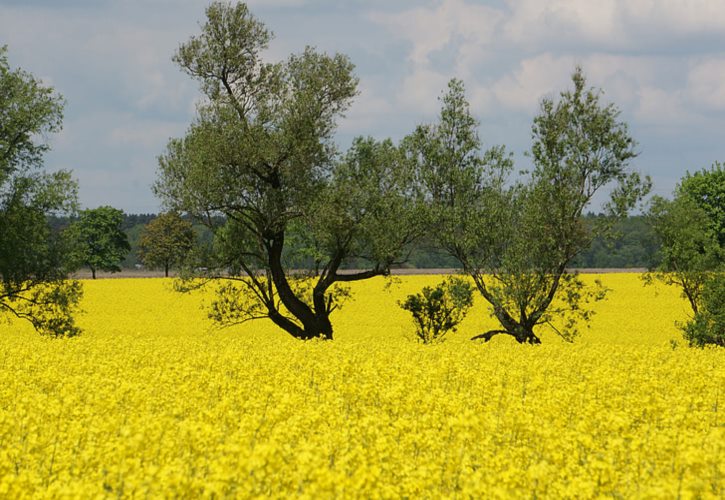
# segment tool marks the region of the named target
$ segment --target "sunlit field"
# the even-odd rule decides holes
[[[495,325],[480,300],[459,329],[440,345],[418,345],[410,316],[396,302],[440,276],[407,276],[387,289],[383,278],[354,285],[354,299],[333,315],[336,341],[303,343],[290,338],[269,322],[257,322],[219,331],[205,317],[202,294],[182,295],[171,291],[171,279],[120,279],[85,281],[81,337],[68,340],[42,339],[24,323],[0,324],[0,498],[45,497],[279,497],[373,497],[588,498],[600,496],[624,498],[725,497],[725,349],[688,349],[673,322],[687,320],[687,305],[675,289],[643,286],[637,274],[608,274],[600,277],[613,292],[598,308],[591,325],[573,345],[544,332],[542,346],[520,346],[505,336],[484,345],[467,339]]]

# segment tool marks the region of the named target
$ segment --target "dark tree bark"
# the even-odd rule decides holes
[[[282,251],[284,244],[284,233],[280,232],[276,234],[268,248],[268,262],[274,284],[281,302],[290,313],[297,318],[302,325],[301,327],[283,316],[276,310],[270,312],[270,318],[279,326],[296,338],[306,340],[317,338],[328,340],[333,340],[333,330],[329,315],[330,311],[326,308],[325,293],[329,287],[323,280],[319,281],[313,293],[313,309],[296,295],[289,282],[282,264]]]
[[[525,343],[534,345],[537,344],[541,344],[540,338],[534,333],[532,329],[522,329],[517,332],[512,332],[505,330],[491,330],[482,334],[472,337],[471,340],[477,340],[482,339],[486,342],[490,341],[492,337],[498,334],[502,334],[511,335],[518,343],[523,344]]]

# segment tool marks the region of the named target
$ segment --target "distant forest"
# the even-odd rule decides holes
[[[617,225],[618,237],[612,241],[606,242],[601,239],[595,239],[589,249],[578,256],[573,260],[571,268],[647,268],[656,265],[659,246],[652,230],[643,216],[630,216]],[[456,267],[455,261],[450,257],[425,246],[421,246],[413,251],[408,265],[417,268],[443,268]],[[593,214],[586,214],[585,219],[590,225],[600,216]]]
[[[647,268],[656,264],[658,244],[651,229],[643,216],[630,216],[617,226],[619,236],[609,243],[596,238],[589,249],[574,259],[572,268]],[[156,217],[156,214],[125,214],[123,229],[127,234],[131,249],[122,265],[130,270],[140,265],[138,257],[138,244],[142,230],[146,224]],[[422,243],[412,249],[406,267],[417,268],[453,268],[457,265],[452,258],[436,250],[429,245]],[[199,224],[194,226],[200,243],[212,241],[211,231],[205,226]],[[69,224],[66,218],[54,218],[50,221],[54,227],[59,228]],[[584,220],[591,224],[600,216],[593,214],[587,214]]]

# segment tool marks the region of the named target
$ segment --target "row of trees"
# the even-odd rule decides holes
[[[573,90],[562,93],[558,100],[545,99],[532,129],[533,171],[514,177],[512,158],[501,145],[484,150],[460,80],[451,80],[436,123],[420,126],[398,144],[362,137],[355,140],[348,152],[338,159],[332,139],[336,121],[348,107],[357,90],[351,62],[342,54],[326,55],[309,48],[279,64],[265,63],[260,56],[272,36],[243,4],[212,3],[201,33],[181,46],[174,59],[184,71],[200,82],[205,99],[185,138],[172,140],[161,159],[156,192],[170,209],[187,212],[200,219],[223,214],[227,224],[217,230],[217,263],[206,276],[215,282],[226,281],[219,289],[213,317],[228,325],[265,316],[297,338],[333,337],[330,314],[347,295],[345,283],[388,274],[392,265],[405,261],[411,242],[426,235],[469,275],[501,326],[480,336],[487,340],[497,334],[512,335],[518,342],[539,343],[535,328],[546,324],[568,341],[577,334],[576,324],[591,314],[585,303],[603,298],[604,289],[588,290],[568,266],[596,237],[607,236],[648,191],[650,181],[629,169],[629,161],[635,157],[635,144],[614,105],[602,105],[599,92],[587,87],[581,69],[573,74]],[[582,218],[596,194],[609,188],[604,217],[588,228]],[[295,274],[291,264],[307,256],[314,259],[309,273]],[[353,274],[341,270],[352,260],[367,267]],[[289,245],[291,236],[304,239],[304,245]]]
[[[194,231],[192,222],[173,212],[144,216],[147,222],[132,225],[129,229],[129,223],[141,216],[128,216],[118,209],[108,206],[103,206],[93,209],[81,210],[76,217],[51,218],[50,227],[62,234],[66,242],[67,255],[70,269],[89,269],[94,280],[98,271],[113,273],[120,272],[128,258],[129,251],[135,250],[135,258],[147,268],[163,270],[167,278],[172,267],[180,268],[197,244],[198,237]],[[129,230],[139,229],[132,248]]]
[[[131,248],[127,234],[123,229],[124,213],[120,210],[106,206],[81,211],[78,218],[68,225],[66,235],[70,242],[70,258],[80,267],[85,267],[91,270],[93,280],[98,270],[112,273],[121,271],[121,265]],[[138,243],[138,258],[148,269],[162,269],[167,277],[172,266],[181,266],[191,252],[196,242],[196,236],[191,222],[175,212],[168,212],[156,216],[143,226]]]
[[[120,254],[123,258],[108,258],[110,265],[96,266],[97,270],[111,272],[126,269],[136,269],[142,266],[147,269],[164,271],[167,276],[171,270],[181,271],[189,261],[201,264],[199,256],[205,254],[215,235],[207,226],[196,223],[189,217],[170,212],[158,214],[129,214],[118,211],[122,218],[121,224],[104,225],[100,228],[108,232],[107,239],[112,240],[110,233],[122,231],[130,249],[117,248],[106,255]],[[615,238],[595,238],[590,247],[581,252],[571,263],[572,269],[617,269],[648,268],[656,266],[661,258],[658,238],[654,233],[650,219],[643,215],[633,215],[617,223],[614,228]],[[416,269],[452,269],[458,266],[456,260],[435,246],[432,242],[421,239],[411,245],[404,267]],[[50,225],[53,230],[64,230],[84,216],[80,213],[77,218],[59,217],[50,217]],[[583,223],[588,226],[596,223],[597,219],[604,216],[590,213],[583,217]],[[312,259],[299,262],[298,267],[306,268],[312,264]],[[295,245],[300,239],[293,235],[288,245]],[[114,209],[110,207],[100,207],[91,211]],[[346,264],[353,269],[357,264],[353,261]],[[221,217],[217,224],[222,225],[224,221]],[[119,243],[119,247],[125,247],[125,243]],[[81,261],[80,265],[91,269]]]
[[[615,105],[602,103],[600,90],[588,87],[581,68],[573,72],[572,87],[554,99],[544,99],[532,126],[531,171],[516,173],[511,156],[502,145],[484,149],[460,80],[450,80],[437,121],[419,126],[399,143],[359,136],[346,153],[340,155],[333,140],[337,122],[358,92],[352,64],[344,54],[327,55],[310,48],[279,63],[267,63],[260,57],[273,36],[245,5],[212,2],[200,34],[181,45],[174,59],[187,74],[198,80],[205,97],[185,137],[171,140],[160,160],[155,191],[171,214],[184,213],[209,227],[215,242],[197,261],[198,253],[190,251],[184,288],[214,285],[218,294],[209,314],[224,326],[266,317],[297,339],[334,338],[330,316],[349,295],[348,283],[390,274],[390,269],[407,261],[415,243],[424,239],[445,254],[466,274],[499,323],[499,327],[474,337],[486,340],[503,333],[522,343],[540,343],[539,331],[545,327],[571,342],[593,313],[589,303],[604,298],[606,290],[601,284],[589,289],[569,267],[594,242],[609,239],[618,225],[649,191],[650,181],[629,168],[637,147]],[[52,276],[32,282],[37,269],[26,266],[13,282],[29,288],[1,297],[3,306],[19,316],[34,317],[16,306],[27,290],[61,290],[54,303],[67,305],[59,315],[67,319],[80,293],[77,283],[63,279],[69,270],[66,239],[47,229],[46,215],[64,210],[71,215],[75,212],[75,187],[66,172],[29,180],[34,190],[52,184],[56,204],[37,208],[40,246],[58,258]],[[37,129],[27,131],[26,152],[10,159],[8,172],[17,176],[23,165],[38,167],[44,146],[36,146]],[[718,242],[717,253],[703,265],[703,283],[722,279],[722,224],[708,228]],[[23,253],[20,244],[2,251],[16,260],[3,265],[3,293],[12,289],[11,275]],[[51,131],[60,127],[60,98],[43,88],[56,110],[40,126]],[[421,296],[443,304],[445,296],[456,296],[459,304],[468,304],[459,286]],[[606,197],[600,218],[586,219],[595,197]],[[68,233],[83,241],[84,212]],[[454,325],[459,317],[453,309],[436,325]],[[709,304],[704,324],[708,329],[719,310]],[[717,287],[703,284],[702,300],[718,295]],[[17,206],[31,210],[33,196],[23,196]],[[149,242],[162,243],[164,236],[149,229]],[[666,201],[654,200],[652,220]],[[408,302],[410,312],[421,309],[423,302]],[[666,254],[661,271],[669,273]],[[664,246],[668,241],[663,232],[657,232]],[[24,73],[21,80],[39,85]],[[62,325],[55,333],[72,332]],[[713,207],[723,206],[706,196]],[[676,217],[675,229],[684,227]]]
[[[161,158],[156,191],[168,208],[186,212],[206,222],[216,231],[215,263],[205,277],[220,285],[212,316],[226,325],[267,317],[296,338],[333,337],[330,314],[348,294],[345,283],[388,274],[392,265],[406,261],[411,243],[424,236],[449,255],[472,280],[479,294],[488,302],[501,327],[475,337],[487,340],[498,334],[510,335],[522,343],[540,343],[536,330],[546,326],[570,342],[593,313],[587,303],[605,298],[605,287],[586,288],[576,273],[567,272],[573,260],[596,240],[611,237],[615,227],[648,193],[651,181],[629,168],[637,148],[615,105],[602,103],[600,91],[588,87],[581,68],[572,75],[573,89],[561,93],[558,99],[544,99],[532,126],[531,171],[515,176],[511,156],[502,145],[483,149],[461,80],[450,81],[437,122],[420,126],[398,144],[361,137],[339,158],[332,140],[336,121],[346,110],[357,91],[351,62],[342,54],[326,55],[309,48],[279,64],[266,63],[260,56],[273,36],[244,6],[215,2],[208,8],[201,34],[182,44],[174,59],[186,73],[200,82],[205,98],[185,137],[172,140]],[[602,217],[587,226],[583,217],[596,195],[606,195]],[[704,271],[721,280],[721,254]],[[309,273],[294,273],[294,263],[312,259]],[[364,269],[353,273],[342,271],[352,261]],[[215,228],[220,215],[227,223]]]
[[[647,268],[654,266],[658,263],[659,242],[650,224],[643,214],[628,216],[615,226],[615,237],[610,239],[596,238],[590,247],[577,256],[571,263],[572,268],[622,269]],[[163,270],[165,266],[150,263],[144,256],[140,237],[148,230],[147,225],[161,214],[124,214],[124,220],[121,227],[126,234],[131,249],[120,264],[121,269],[134,269],[142,266],[146,268]],[[415,269],[449,269],[456,268],[457,262],[430,242],[420,239],[412,245],[403,267]],[[192,228],[196,235],[193,247],[186,255],[201,252],[213,242],[214,233],[207,227],[194,221],[184,214],[181,218],[192,223]],[[587,213],[583,221],[585,225],[594,224],[601,215]],[[169,269],[178,271],[183,268],[187,259],[176,259]],[[67,219],[54,219],[51,223],[60,229],[71,222]],[[312,259],[300,263],[298,267],[310,267]],[[287,245],[294,245],[300,239],[293,236]],[[349,262],[350,269],[357,267],[355,262]],[[219,225],[224,222],[220,218]]]

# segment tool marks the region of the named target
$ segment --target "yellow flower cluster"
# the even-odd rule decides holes
[[[477,302],[460,328],[445,343],[429,346],[415,342],[410,315],[396,306],[399,299],[441,279],[436,276],[409,276],[387,289],[382,279],[353,285],[353,299],[334,315],[336,341],[297,342],[264,320],[225,330],[215,329],[199,306],[211,297],[174,293],[168,279],[85,281],[84,314],[79,320],[85,334],[70,340],[43,339],[22,323],[0,324],[0,498],[179,497],[414,497],[687,498],[724,498],[725,492],[725,349],[691,349],[673,344],[680,336],[673,322],[686,319],[687,306],[674,289],[642,286],[637,274],[602,275],[612,294],[599,304],[590,328],[572,345],[544,332],[542,346],[521,346],[502,336],[484,345],[467,339],[494,325],[482,301]]]

